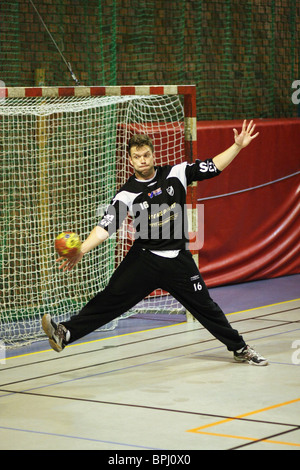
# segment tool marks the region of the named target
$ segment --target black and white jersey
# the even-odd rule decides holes
[[[117,231],[128,214],[132,217],[134,228],[134,243],[138,244],[143,248],[151,250],[176,250],[185,249],[188,241],[188,232],[186,199],[187,187],[193,182],[211,178],[221,173],[216,167],[211,158],[204,161],[198,160],[190,165],[186,162],[172,166],[168,165],[155,167],[155,176],[150,180],[145,181],[136,179],[135,175],[132,175],[117,193],[107,208],[99,224],[103,228],[111,235]]]

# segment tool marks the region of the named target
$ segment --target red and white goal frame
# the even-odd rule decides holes
[[[118,96],[135,95],[139,96],[160,95],[182,95],[184,100],[185,128],[185,143],[187,159],[191,162],[197,153],[197,136],[196,125],[197,121],[196,114],[196,85],[144,85],[134,86],[128,85],[126,86],[99,86],[55,87],[0,87],[0,98],[19,98],[42,97],[49,97],[53,98],[60,97],[77,97],[100,96]]]
[[[188,163],[192,163],[197,157],[197,126],[196,103],[196,85],[140,85],[136,86],[128,85],[122,86],[65,86],[49,87],[45,86],[39,87],[0,87],[0,99],[11,98],[49,98],[72,97],[77,98],[108,96],[123,96],[134,95],[139,96],[162,95],[178,95],[182,97],[184,110],[184,139],[185,157]],[[198,221],[196,189],[196,184],[192,184],[188,189],[187,200],[190,240],[197,238],[198,225]],[[190,248],[195,259],[197,266],[199,249],[193,247],[193,243],[191,243],[192,248]]]

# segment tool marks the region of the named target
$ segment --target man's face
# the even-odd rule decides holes
[[[146,180],[152,178],[155,174],[153,153],[148,145],[145,145],[141,147],[132,146],[130,150],[130,155],[129,160],[134,169],[135,173],[137,179]]]

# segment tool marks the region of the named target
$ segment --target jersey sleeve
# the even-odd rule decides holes
[[[205,179],[209,179],[219,175],[221,172],[215,165],[212,159],[201,160],[197,159],[193,164],[187,164],[186,168],[186,172],[187,184],[188,185],[195,181],[200,181]]]
[[[101,227],[107,231],[110,236],[115,233],[119,229],[126,217],[128,212],[128,208],[127,204],[116,196],[107,207],[103,215],[98,224]]]

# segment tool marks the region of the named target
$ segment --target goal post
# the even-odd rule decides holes
[[[41,315],[51,313],[59,322],[78,312],[88,300],[106,285],[112,273],[130,247],[129,225],[85,257],[75,270],[67,274],[58,270],[55,262],[54,239],[61,231],[74,230],[84,239],[99,220],[104,209],[116,192],[132,173],[126,153],[128,140],[133,133],[147,133],[153,140],[157,165],[174,164],[187,160],[192,163],[197,154],[196,86],[192,85],[149,86],[105,86],[0,88],[0,150],[2,181],[0,192],[1,213],[0,226],[0,290],[1,294],[0,337],[7,345],[36,340],[41,337]],[[182,307],[167,293],[155,292],[132,312],[183,312]],[[188,188],[189,221],[196,223],[196,203],[195,186]],[[197,227],[192,225],[189,230],[195,234]]]

